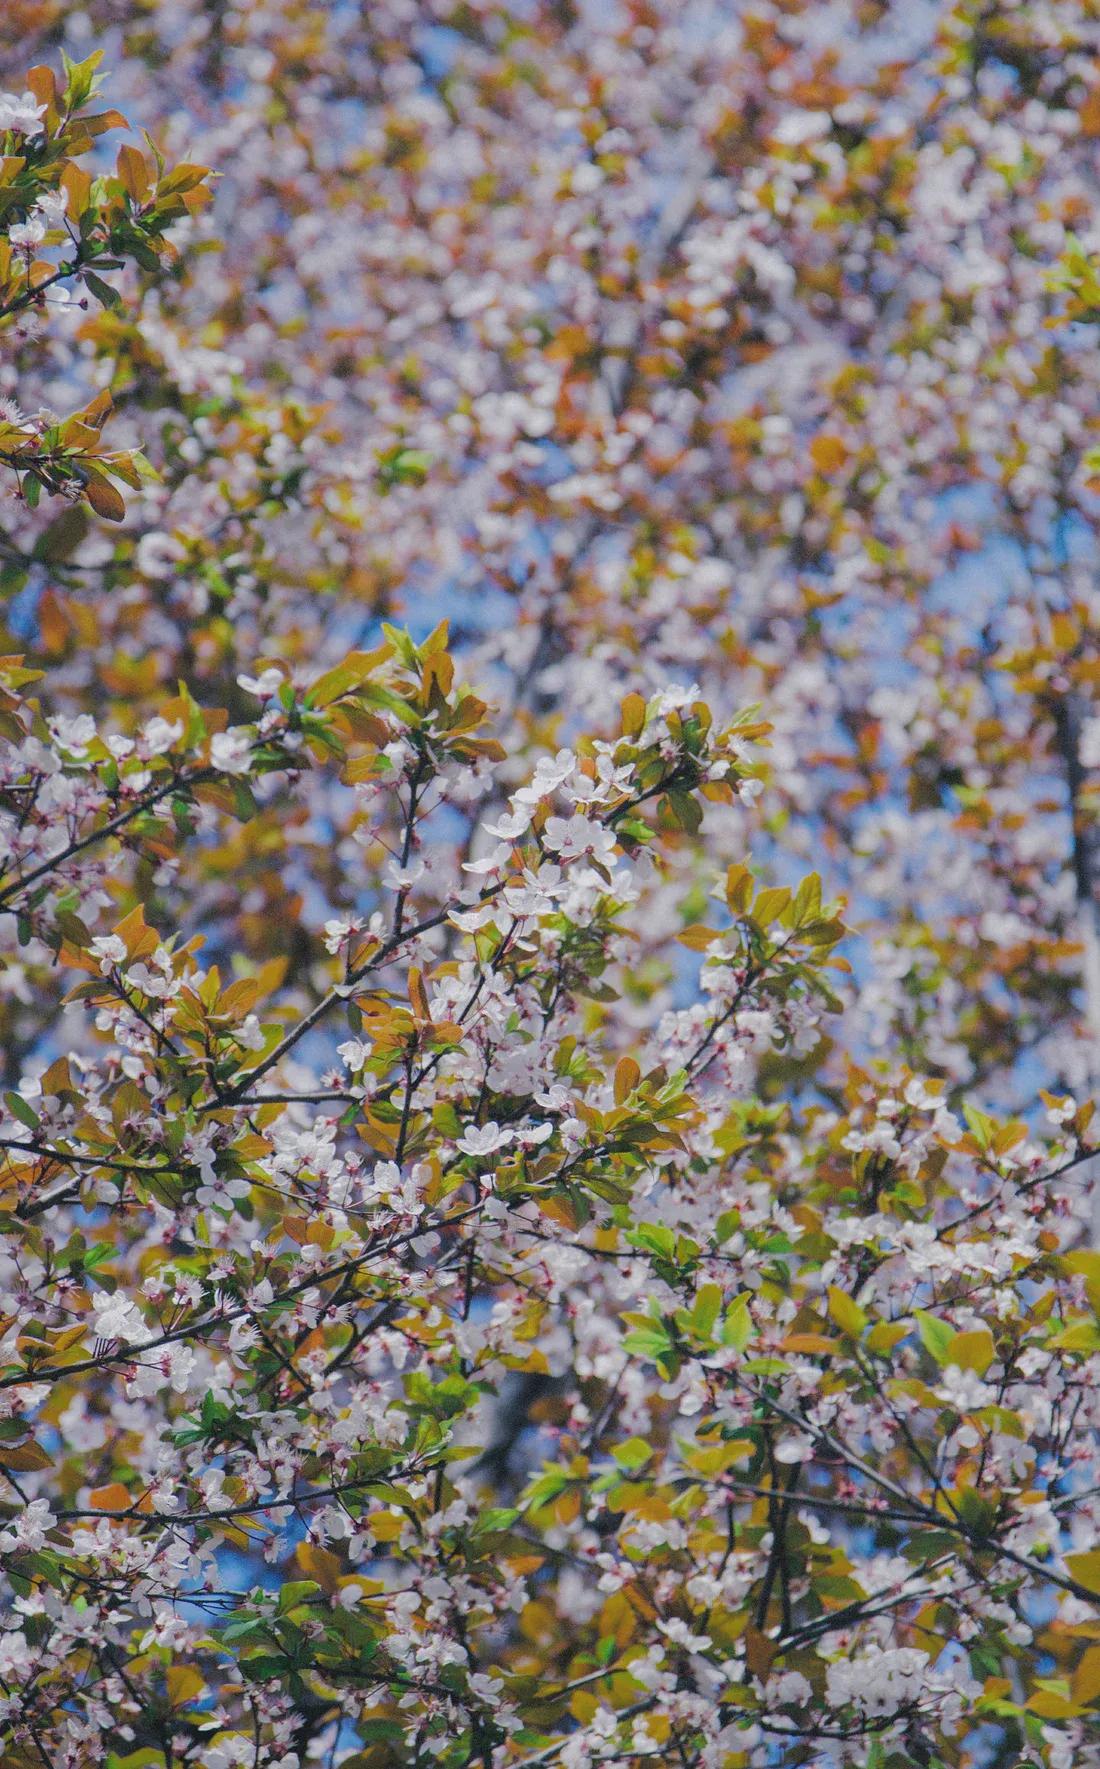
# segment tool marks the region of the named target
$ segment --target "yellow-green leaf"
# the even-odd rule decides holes
[[[952,1337],[947,1353],[947,1361],[961,1368],[974,1371],[980,1376],[984,1375],[994,1358],[995,1350],[992,1335],[987,1328],[956,1332]]]

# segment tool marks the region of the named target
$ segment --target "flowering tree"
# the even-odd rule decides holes
[[[1089,1219],[1100,997],[1096,819],[1095,356],[1099,24],[1087,0],[1018,5],[735,4],[348,6],[19,2],[0,108],[4,659],[0,660],[1,1022],[0,1743],[14,1769],[663,1764],[729,1769],[1079,1764],[1095,1746],[1100,1705],[1100,1259]],[[109,42],[113,109],[98,111],[89,24]]]

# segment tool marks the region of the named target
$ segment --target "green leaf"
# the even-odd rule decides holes
[[[717,1284],[704,1284],[697,1292],[691,1312],[690,1321],[692,1331],[698,1338],[709,1341],[712,1337],[715,1324],[720,1312],[722,1301],[722,1292]]]
[[[285,1656],[268,1653],[258,1653],[239,1660],[241,1673],[250,1680],[270,1681],[281,1678],[286,1674],[288,1662]]]
[[[922,1343],[936,1362],[942,1366],[950,1361],[950,1348],[955,1336],[954,1330],[936,1317],[921,1310],[917,1310],[915,1316]]]
[[[724,1320],[720,1337],[723,1344],[731,1346],[738,1351],[744,1350],[750,1342],[755,1332],[749,1310],[747,1296],[743,1294],[736,1299],[727,1312]]]
[[[670,1349],[670,1341],[667,1334],[661,1327],[654,1327],[637,1329],[625,1336],[622,1342],[623,1349],[632,1354],[646,1358],[652,1361]]]
[[[70,112],[78,110],[96,91],[101,83],[96,76],[96,71],[102,61],[104,52],[98,49],[82,62],[73,62],[62,49],[61,57],[66,79],[64,94],[64,108]]]
[[[50,564],[58,564],[68,559],[88,534],[90,525],[86,509],[81,505],[69,505],[49,525],[36,541],[33,551],[34,557]]]
[[[317,1596],[321,1588],[315,1580],[290,1581],[283,1585],[279,1591],[278,1606],[280,1613],[285,1613],[296,1605],[310,1598]]]
[[[246,1614],[235,1618],[219,1631],[219,1638],[227,1643],[242,1639],[263,1629],[266,1625],[266,1618],[252,1614]]]
[[[1077,1317],[1067,1327],[1051,1336],[1047,1344],[1053,1348],[1090,1354],[1100,1350],[1100,1324],[1093,1317]]]
[[[27,1101],[20,1094],[13,1092],[7,1092],[4,1096],[5,1104],[14,1117],[26,1127],[32,1130],[37,1130],[39,1126],[39,1118]]]
[[[528,1489],[524,1496],[525,1507],[529,1509],[538,1509],[555,1499],[569,1485],[569,1477],[563,1470],[551,1468],[538,1477]]]
[[[983,1151],[989,1148],[996,1133],[997,1126],[994,1120],[966,1101],[962,1107],[962,1114],[973,1136]]]
[[[762,930],[770,927],[787,909],[791,900],[789,889],[781,887],[771,887],[759,892],[753,905],[752,914],[753,919]]]
[[[109,309],[116,310],[122,306],[122,297],[120,291],[87,268],[83,273],[83,283],[103,306]]]
[[[241,822],[248,822],[257,815],[258,808],[252,791],[246,780],[234,777],[229,783],[234,801],[234,810],[237,817]]]
[[[996,1515],[996,1505],[993,1500],[979,1493],[973,1487],[965,1487],[957,1496],[956,1503],[959,1516],[968,1529],[980,1536],[988,1534]]]
[[[492,1508],[480,1514],[472,1526],[472,1534],[479,1535],[498,1532],[506,1530],[516,1521],[520,1514],[518,1508],[508,1507],[506,1508]]]
[[[820,917],[822,901],[822,889],[820,876],[815,872],[807,876],[798,888],[791,911],[791,918],[794,926],[799,927]]]
[[[402,484],[420,485],[424,482],[432,464],[432,456],[424,451],[402,446],[391,450],[380,458],[377,471],[377,481],[384,490]]]
[[[638,1437],[634,1437],[612,1448],[612,1454],[617,1463],[631,1473],[636,1473],[650,1460],[654,1452],[650,1444]]]
[[[383,1742],[401,1744],[405,1742],[407,1737],[405,1728],[400,1722],[370,1718],[354,1721],[355,1728],[363,1742]]]
[[[829,1286],[828,1295],[828,1312],[835,1323],[850,1337],[857,1339],[862,1335],[868,1323],[868,1317],[862,1308],[844,1291],[835,1286]]]
[[[638,1248],[658,1254],[666,1258],[672,1258],[675,1247],[675,1233],[665,1225],[658,1224],[640,1223],[628,1232],[627,1238],[630,1243]]]
[[[703,813],[697,801],[688,792],[675,788],[669,792],[663,802],[668,808],[669,815],[674,824],[691,835],[697,833],[701,825]]]

